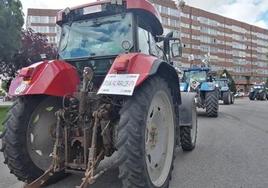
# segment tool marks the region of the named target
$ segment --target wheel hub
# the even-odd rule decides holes
[[[166,178],[168,177],[172,162],[173,158],[174,140],[175,139],[174,132],[174,123],[172,106],[168,97],[165,92],[160,92],[155,94],[155,96],[152,101],[147,118],[146,130],[145,139],[145,154],[147,169],[148,173],[153,184],[158,187],[162,186],[165,182]]]
[[[48,169],[51,164],[53,147],[55,139],[55,134],[56,120],[55,113],[58,108],[53,100],[49,101],[45,100],[44,102],[40,103],[34,111],[31,117],[28,125],[27,134],[27,145],[28,153],[34,164],[38,167],[44,171]]]
[[[158,131],[156,127],[152,127],[149,131],[149,145],[151,146],[148,146],[152,149],[154,149],[157,144],[158,138],[157,139],[158,135]]]

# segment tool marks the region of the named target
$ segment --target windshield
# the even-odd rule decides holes
[[[228,81],[224,80],[217,80],[216,83],[221,87],[227,87],[228,85]]]
[[[188,83],[192,80],[200,82],[202,82],[206,81],[207,76],[207,72],[205,71],[186,71],[184,74],[184,78],[183,80]]]
[[[129,41],[131,45],[133,45],[132,32],[132,17],[130,13],[129,14],[117,15],[106,17],[97,18],[97,19],[86,20],[75,22],[71,24],[65,24],[62,29],[62,33],[61,40],[59,47],[59,55],[61,59],[70,59],[83,58],[95,56],[100,56],[117,55],[125,51],[122,47],[122,41]]]
[[[255,89],[263,89],[264,87],[260,85],[256,85],[252,87]]]

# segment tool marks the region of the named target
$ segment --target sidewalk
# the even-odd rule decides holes
[[[0,107],[5,107],[10,106],[14,103],[11,101],[7,101],[9,102],[0,102]]]

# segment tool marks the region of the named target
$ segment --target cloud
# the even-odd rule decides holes
[[[188,5],[203,9],[214,13],[218,14],[241,21],[251,24],[260,26],[268,29],[268,19],[263,16],[265,14],[268,9],[268,0],[216,0],[218,1],[212,0],[186,0],[186,1]]]

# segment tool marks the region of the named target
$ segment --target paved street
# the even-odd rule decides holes
[[[204,112],[199,112],[199,126],[198,141],[196,150],[190,153],[184,153],[179,150],[175,161],[175,166],[173,174],[173,178],[170,187],[173,188],[268,188],[268,102],[252,101],[248,101],[248,99],[238,99],[235,105],[229,106],[220,105],[220,111],[219,118],[208,118],[204,116]],[[17,188],[21,187],[21,183],[17,182],[16,178],[9,174],[7,167],[2,162],[4,158],[0,153],[0,188]],[[94,185],[93,188],[117,188],[121,187],[119,182],[116,177],[118,172],[115,170],[107,174]],[[79,184],[81,177],[76,176],[72,176],[54,186],[50,186],[50,188],[69,188]]]

